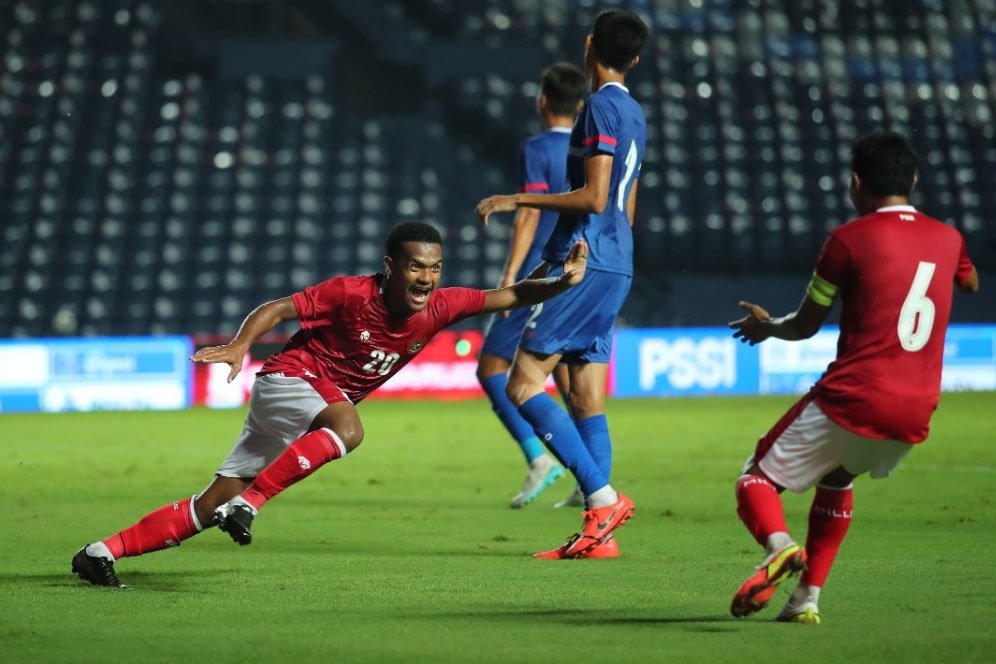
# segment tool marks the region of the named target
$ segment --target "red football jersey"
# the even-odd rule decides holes
[[[265,362],[259,374],[282,372],[289,376],[315,376],[334,382],[353,403],[357,403],[386,381],[411,360],[438,331],[458,321],[481,312],[485,298],[484,290],[451,287],[434,290],[425,309],[404,318],[392,318],[388,313],[381,294],[380,275],[335,277],[291,295],[298,312],[301,328],[280,351]]]
[[[929,420],[939,401],[944,340],[950,315],[954,282],[964,285],[973,270],[961,234],[952,227],[920,213],[910,206],[892,206],[851,221],[829,233],[816,266],[816,276],[835,286],[843,302],[837,356],[813,389],[815,398],[828,417],[849,430],[866,437],[918,443],[927,438]]]

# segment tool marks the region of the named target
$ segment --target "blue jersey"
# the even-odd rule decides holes
[[[583,238],[589,246],[588,267],[629,276],[633,274],[633,247],[632,232],[626,209],[630,191],[640,172],[646,144],[646,120],[641,107],[629,94],[627,89],[618,83],[607,83],[589,97],[575,123],[571,134],[567,163],[568,178],[571,191],[585,186],[584,164],[586,157],[598,153],[613,155],[613,161],[606,207],[601,214],[560,215],[554,230],[542,254],[543,258],[556,264],[562,263],[574,243]]]
[[[567,156],[571,130],[567,128],[554,127],[531,138],[524,142],[520,149],[519,158],[519,191],[533,193],[562,193],[568,190],[566,170],[567,166]],[[522,263],[516,277],[517,281],[523,279],[542,261],[542,252],[557,222],[558,213],[543,211],[540,216],[531,246]]]

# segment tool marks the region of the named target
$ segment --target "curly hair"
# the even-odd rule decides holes
[[[403,245],[408,242],[416,242],[442,245],[442,239],[439,231],[429,224],[417,221],[407,221],[396,225],[388,235],[385,243],[386,255],[396,259],[403,250]]]

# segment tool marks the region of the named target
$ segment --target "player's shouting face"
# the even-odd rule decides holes
[[[442,266],[442,249],[439,244],[413,241],[403,243],[403,250],[396,256],[385,256],[384,265],[387,276],[384,295],[387,306],[392,315],[406,315],[423,310],[427,305],[432,292],[439,284]]]

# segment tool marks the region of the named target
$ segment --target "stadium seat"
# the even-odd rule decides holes
[[[147,0],[57,0],[41,3],[0,1],[0,249],[0,336],[231,332],[259,300],[286,294],[329,275],[380,270],[385,232],[401,219],[424,219],[442,227],[448,260],[446,282],[491,287],[501,275],[510,236],[510,218],[480,229],[472,210],[480,196],[516,188],[514,144],[539,129],[534,109],[538,68],[557,60],[574,60],[596,9],[589,3],[471,0],[456,14],[435,0],[372,3],[363,16],[377,17],[378,31],[334,21],[316,3],[294,2],[297,26],[270,26],[258,0],[246,0],[239,28],[190,0],[165,5]],[[648,138],[635,233],[637,277],[624,317],[629,324],[668,323],[677,314],[661,301],[673,280],[689,272],[797,271],[810,265],[826,231],[851,215],[845,196],[851,140],[883,125],[909,134],[925,165],[915,202],[960,229],[981,268],[996,268],[996,227],[988,217],[996,202],[988,174],[996,171],[996,43],[993,0],[906,3],[893,0],[761,3],[618,0],[604,5],[634,8],[653,24],[652,35],[629,84],[647,112]],[[277,31],[295,29],[356,50],[369,50],[398,76],[386,91],[354,85],[347,67],[250,73],[224,69],[213,47],[238,30],[264,42]],[[407,55],[427,44],[444,44],[470,54],[448,78],[432,79]],[[201,17],[196,35],[177,16]],[[501,66],[476,67],[476,57]]]

